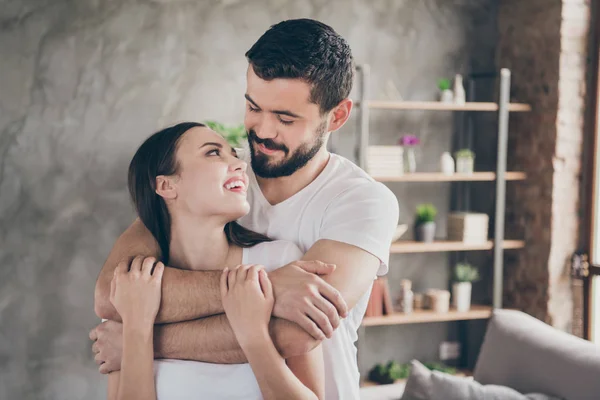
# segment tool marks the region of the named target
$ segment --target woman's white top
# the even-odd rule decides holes
[[[255,377],[249,364],[215,364],[193,361],[164,359],[155,361],[154,366],[157,395],[158,400],[211,399],[233,400],[238,399],[262,399],[261,393]],[[243,250],[242,264],[262,264],[268,272],[301,258],[303,254],[297,246],[291,242],[278,240],[280,241],[265,242]]]

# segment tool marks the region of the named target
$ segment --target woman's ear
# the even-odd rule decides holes
[[[162,175],[156,176],[156,193],[160,196],[164,198],[165,200],[170,199],[172,200],[177,198],[177,192],[176,187],[171,177],[166,176]]]

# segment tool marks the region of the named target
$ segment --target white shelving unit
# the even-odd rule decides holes
[[[436,182],[495,182],[496,190],[494,239],[480,244],[469,244],[460,242],[438,241],[431,243],[422,243],[411,241],[400,241],[393,243],[390,250],[391,254],[410,253],[468,251],[481,251],[490,250],[494,251],[493,272],[493,305],[473,305],[469,312],[458,312],[454,310],[441,314],[428,310],[420,310],[407,315],[398,313],[379,317],[364,318],[359,334],[359,338],[365,336],[365,327],[450,321],[458,321],[489,318],[494,308],[502,308],[503,251],[507,249],[517,249],[525,247],[524,241],[504,239],[506,181],[522,181],[526,179],[526,173],[506,170],[509,112],[528,112],[532,110],[529,104],[509,103],[510,81],[510,71],[506,69],[500,70],[500,94],[498,102],[468,102],[463,105],[424,101],[380,101],[370,99],[368,91],[369,83],[369,65],[357,66],[359,82],[358,88],[359,98],[357,103],[359,130],[359,138],[355,156],[363,170],[367,165],[367,150],[369,143],[370,110],[407,111],[425,111],[448,112],[464,111],[475,112],[498,112],[497,141],[497,163],[495,171],[474,172],[473,174],[462,174],[446,175],[439,173],[415,173],[396,176],[373,176],[378,181],[387,183]]]

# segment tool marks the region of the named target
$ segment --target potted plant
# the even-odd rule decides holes
[[[456,172],[464,174],[472,174],[474,170],[474,160],[475,156],[474,152],[469,149],[461,149],[455,153],[456,165]]]
[[[450,79],[446,78],[442,78],[438,80],[438,87],[440,91],[440,101],[444,103],[452,103],[453,101],[453,96],[454,98],[453,91],[449,88],[451,87],[451,83]]]
[[[479,273],[477,268],[468,263],[459,263],[455,265],[454,274],[454,282],[452,288],[453,305],[457,310],[462,312],[470,310],[471,301],[472,282],[479,280]]]
[[[435,222],[435,218],[437,214],[437,210],[435,206],[431,204],[421,204],[417,206],[416,214],[415,227],[415,239],[418,241],[425,242],[429,243],[434,241],[436,226]]]
[[[416,172],[416,158],[414,148],[421,143],[417,136],[410,134],[405,134],[401,136],[398,144],[407,150],[403,153],[406,157],[404,161],[404,171],[408,173],[412,173]]]
[[[204,124],[210,128],[224,137],[232,147],[237,148],[242,147],[244,143],[247,138],[247,133],[244,125],[242,124],[231,126],[225,125],[221,123],[214,121],[205,121]]]

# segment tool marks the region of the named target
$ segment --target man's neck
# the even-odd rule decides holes
[[[329,161],[330,154],[324,146],[319,151],[306,165],[289,176],[276,178],[263,178],[256,176],[258,184],[265,198],[271,205],[275,205],[284,201],[293,196],[307,186],[317,178],[327,165]]]
[[[241,249],[229,244],[224,231],[224,223],[208,219],[201,219],[188,215],[179,215],[179,217],[174,217],[171,222],[171,233],[169,265],[182,269],[195,270],[220,270],[228,266],[235,265],[241,263]]]

